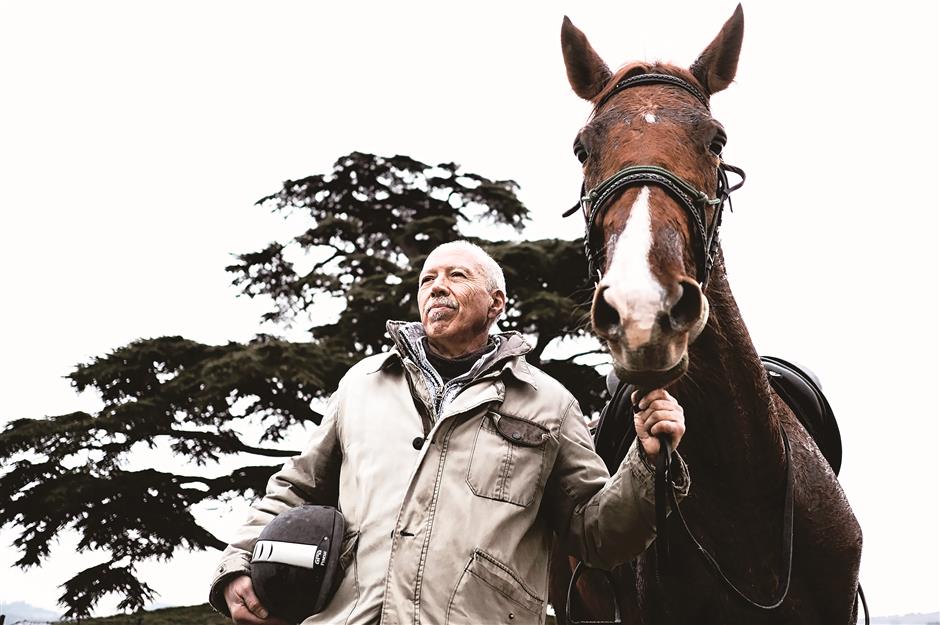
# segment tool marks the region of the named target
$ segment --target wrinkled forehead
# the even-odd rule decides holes
[[[428,256],[421,271],[420,276],[431,273],[448,270],[456,268],[460,268],[472,274],[476,274],[481,273],[481,262],[472,249],[445,249],[443,250],[435,250]]]

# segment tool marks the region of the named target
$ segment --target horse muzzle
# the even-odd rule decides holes
[[[602,280],[596,289],[592,309],[592,321],[595,332],[608,343],[618,376],[625,381],[647,385],[652,383],[663,384],[678,378],[686,371],[688,359],[688,347],[698,336],[706,325],[709,311],[708,302],[698,283],[689,278],[683,277],[661,292],[643,291],[632,291]]]

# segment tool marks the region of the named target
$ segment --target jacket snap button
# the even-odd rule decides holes
[[[423,446],[425,440],[424,437],[416,437],[413,441],[412,445],[413,445],[414,449],[419,450],[421,450]]]
[[[519,440],[521,439],[521,435],[519,432],[515,432],[512,434],[512,438],[515,440]],[[511,615],[510,618],[513,618]]]
[[[514,619],[514,613],[509,613],[508,618],[510,619]]]

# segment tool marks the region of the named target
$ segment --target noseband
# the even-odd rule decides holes
[[[615,199],[629,187],[651,184],[661,187],[685,209],[690,218],[697,243],[695,255],[697,279],[704,291],[717,253],[718,233],[725,201],[731,207],[730,194],[742,186],[746,177],[743,171],[720,160],[717,170],[717,187],[714,199],[666,168],[652,165],[625,166],[586,193],[583,182],[580,202],[565,212],[563,216],[567,217],[581,208],[586,220],[584,242],[585,253],[589,264],[589,275],[595,283],[600,281],[604,252],[604,243],[597,224]],[[595,113],[614,95],[633,86],[657,84],[678,87],[691,94],[709,110],[708,99],[700,90],[686,80],[673,75],[648,73],[628,77],[618,82],[596,105]],[[729,171],[739,176],[741,181],[730,187],[727,175]],[[713,221],[708,225],[706,207],[715,207]]]

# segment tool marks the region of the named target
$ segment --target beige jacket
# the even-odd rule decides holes
[[[269,480],[266,497],[255,503],[249,517],[223,555],[213,581],[209,602],[220,612],[228,614],[222,591],[232,576],[248,571],[251,551],[260,530],[278,513],[305,502],[338,504],[349,526],[344,546],[348,570],[326,611],[304,621],[304,625],[335,623],[358,625],[544,623],[552,533],[558,533],[568,551],[594,567],[611,568],[641,553],[654,537],[653,477],[634,446],[612,478],[597,454],[576,400],[559,383],[524,360],[528,347],[518,333],[501,334],[499,358],[447,404],[419,450],[412,444],[424,434],[419,408],[433,415],[433,404],[416,363],[405,355],[396,324],[388,324],[398,349],[362,360],[349,370],[330,400],[322,422],[300,456],[292,458]],[[690,480],[680,459],[679,495],[684,497]]]

